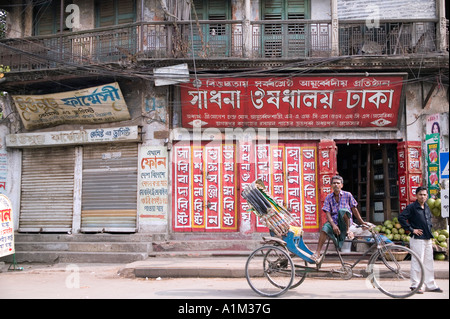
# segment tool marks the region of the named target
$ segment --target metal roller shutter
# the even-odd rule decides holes
[[[19,231],[24,232],[66,232],[72,230],[73,205],[74,177],[75,157],[75,148],[71,147],[53,147],[49,148],[29,149],[23,149],[22,157],[22,181],[21,204],[19,220]]]
[[[83,146],[83,172],[82,195],[81,232],[97,232],[101,231],[112,232],[135,232],[137,220],[137,183],[138,145],[134,143],[123,144]]]

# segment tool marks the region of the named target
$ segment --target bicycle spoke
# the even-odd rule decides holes
[[[375,253],[371,259],[368,266],[369,275],[368,279],[372,281],[375,287],[387,295],[396,298],[405,298],[410,296],[416,292],[421,286],[423,282],[423,265],[417,257],[414,252],[404,246],[392,245]],[[417,287],[417,290],[410,290],[411,286]],[[411,272],[412,267],[418,271]]]
[[[282,294],[288,290],[293,280],[295,270],[291,259],[285,251],[275,246],[266,246],[259,248],[252,253],[246,263],[246,277],[249,284],[254,291],[263,296],[277,296]]]

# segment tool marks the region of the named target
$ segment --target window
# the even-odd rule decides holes
[[[38,36],[55,34],[60,32],[61,24],[61,1],[54,0],[43,3],[45,4],[35,6],[33,13],[33,25],[34,35]],[[67,12],[63,11],[63,31],[72,31],[67,26],[65,22],[66,18],[72,12]],[[64,7],[66,7],[74,1],[71,0],[64,0]]]
[[[131,23],[135,22],[136,18],[136,5],[135,0],[103,0],[101,1],[96,1],[95,5],[96,15],[96,27],[103,27]]]
[[[200,24],[200,28],[201,34],[196,26],[194,26],[194,48],[197,54],[201,53],[207,56],[228,56],[230,48],[231,28],[230,24],[219,23],[215,24]],[[193,20],[230,20],[230,6],[228,1],[212,0],[194,0],[193,3],[192,14],[191,16]]]
[[[296,23],[285,23],[269,24],[271,23],[262,25],[262,40],[263,56],[271,58],[276,57],[290,57],[303,56],[307,54],[307,49],[306,42],[308,39],[307,25]],[[300,20],[309,18],[309,2],[306,0],[263,0],[261,10],[262,20]]]

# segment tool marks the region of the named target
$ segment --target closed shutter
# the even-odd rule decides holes
[[[96,232],[100,231],[113,232],[135,232],[137,219],[137,181],[138,145],[134,143],[122,144],[86,146],[83,147],[83,167],[82,200],[81,227],[81,232]]]
[[[19,221],[19,231],[26,232],[64,232],[71,231],[72,227],[75,155],[75,148],[71,147],[52,148],[24,149],[22,155],[22,160],[21,203]]]

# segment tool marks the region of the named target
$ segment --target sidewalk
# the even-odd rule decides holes
[[[130,277],[150,278],[187,277],[200,277],[245,278],[245,267],[248,256],[228,257],[222,257],[212,256],[210,257],[150,257],[145,260],[127,264],[120,272],[121,276]],[[435,279],[449,279],[449,261],[435,261]],[[321,269],[339,269],[341,264],[333,261],[322,264]],[[362,260],[353,270],[353,274],[362,274],[366,266],[366,262]],[[319,274],[311,273],[308,276],[316,276]],[[327,276],[327,274],[321,273],[320,276]],[[295,264],[299,260],[294,260]],[[337,273],[332,276],[338,276]]]

